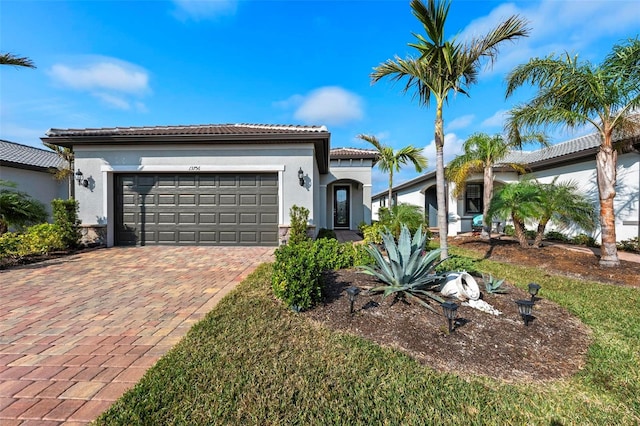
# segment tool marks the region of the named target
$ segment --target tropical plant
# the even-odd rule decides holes
[[[523,142],[536,141],[544,146],[548,145],[543,134],[534,134],[523,136],[518,132],[514,132],[506,137],[499,135],[490,136],[485,133],[475,133],[463,143],[463,153],[452,160],[447,166],[445,173],[446,177],[454,184],[454,195],[458,196],[463,193],[467,179],[474,173],[483,173],[483,223],[481,238],[490,239],[491,218],[488,214],[490,201],[493,196],[494,182],[493,167],[499,163],[521,173],[525,173],[525,166],[519,163],[511,162],[506,163],[502,161],[512,149],[522,149]]]
[[[373,145],[377,151],[378,156],[376,162],[380,170],[384,173],[389,173],[388,199],[390,208],[393,204],[392,199],[393,178],[394,172],[400,172],[401,166],[410,162],[414,165],[416,172],[420,172],[427,167],[427,160],[422,153],[422,150],[410,145],[394,151],[393,147],[382,145],[375,136],[361,134],[357,137],[366,141]]]
[[[2,53],[0,56],[0,65],[8,65],[24,67],[31,68],[36,68],[36,67],[32,60],[26,57],[20,57],[10,53]]]
[[[0,236],[8,231],[9,226],[13,226],[19,229],[29,225],[45,222],[47,218],[47,213],[44,205],[39,201],[34,199],[27,193],[16,190],[17,184],[13,182],[2,180],[0,178]]]
[[[296,244],[310,239],[307,233],[307,224],[310,211],[304,207],[293,205],[290,209],[290,226],[288,240],[287,244]]]
[[[431,233],[425,226],[425,218],[423,209],[419,206],[405,203],[401,203],[390,208],[379,208],[379,223],[391,233],[397,241],[400,236],[402,226],[406,226],[411,234],[413,234],[422,227],[427,235],[427,241],[430,241]]]
[[[69,148],[50,143],[44,142],[43,144],[48,148],[55,152],[65,163],[64,167],[60,168],[54,168],[52,171],[56,180],[61,181],[66,180],[68,185],[68,194],[69,198],[73,198],[74,193],[73,174],[74,152]]]
[[[437,250],[425,253],[425,248],[428,235],[419,228],[412,238],[407,226],[403,226],[397,244],[392,234],[388,232],[384,233],[382,237],[388,260],[383,255],[376,246],[370,245],[365,248],[375,260],[375,265],[369,266],[361,266],[362,272],[374,276],[386,285],[373,288],[369,292],[376,293],[383,293],[383,298],[393,294],[397,298],[402,297],[409,298],[434,311],[436,310],[424,300],[425,297],[443,303],[443,299],[434,292],[444,280],[446,276],[436,274],[434,270],[438,263],[441,251]]]
[[[80,242],[81,237],[80,226],[81,222],[78,217],[79,202],[74,199],[62,200],[64,199],[56,199],[52,200],[52,206],[54,222],[61,230],[62,234],[62,238],[66,248],[74,249],[78,247]]]
[[[491,200],[490,207],[488,213],[491,217],[497,216],[506,217],[511,217],[513,223],[514,233],[522,248],[528,248],[529,246],[527,239],[525,221],[542,216],[542,195],[539,186],[531,180],[524,180],[519,182],[506,184],[499,189]]]
[[[538,218],[538,223],[535,238],[533,243],[533,247],[539,247],[542,241],[547,223],[552,220],[555,225],[562,229],[568,228],[573,225],[577,225],[587,231],[592,231],[595,227],[596,222],[594,208],[593,204],[581,194],[577,190],[577,183],[569,181],[557,183],[557,177],[550,183],[546,184],[538,183],[539,188],[541,192],[541,201],[542,213]]]
[[[436,188],[441,256],[444,260],[448,255],[445,184],[443,151],[444,137],[443,106],[452,91],[467,95],[467,88],[477,82],[478,73],[483,59],[489,59],[491,64],[497,57],[498,48],[503,42],[527,35],[526,21],[516,16],[511,16],[484,35],[462,43],[454,38],[445,42],[445,25],[451,4],[450,0],[428,0],[426,4],[419,0],[411,0],[411,7],[414,15],[421,23],[426,33],[426,37],[416,33],[417,43],[408,44],[419,51],[419,58],[408,57],[404,59],[397,56],[375,67],[371,77],[374,83],[385,77],[389,77],[394,81],[407,80],[403,92],[412,91],[422,105],[428,106],[433,95],[436,105],[435,134],[436,156]]]
[[[602,248],[600,266],[610,267],[619,265],[616,244],[614,200],[616,194],[617,148],[624,149],[623,144],[630,142],[628,136],[636,134],[640,126],[637,110],[640,105],[640,40],[636,37],[613,47],[609,54],[599,66],[585,61],[580,62],[577,55],[572,57],[567,53],[560,57],[532,58],[528,62],[517,67],[509,74],[506,96],[510,97],[519,86],[533,84],[539,90],[531,100],[514,108],[509,115],[508,126],[529,129],[545,126],[563,125],[574,128],[591,124],[600,136],[601,142],[596,158],[596,173],[600,206],[600,225],[602,233]],[[619,141],[618,146],[613,143]]]
[[[482,274],[483,279],[487,293],[496,294],[504,294],[508,293],[508,290],[502,287],[506,279],[499,279],[495,278],[490,274],[488,275]]]
[[[445,260],[440,263],[435,269],[436,273],[459,272],[466,272],[470,274],[479,274],[477,263],[479,262],[476,260],[465,256],[457,255],[452,255]]]

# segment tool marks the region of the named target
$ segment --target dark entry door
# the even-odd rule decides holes
[[[350,199],[349,194],[349,186],[335,186],[334,189],[334,228],[349,228],[350,207],[349,202]]]

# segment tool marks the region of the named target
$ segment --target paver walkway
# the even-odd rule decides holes
[[[192,325],[203,317],[224,295],[262,263],[272,260],[273,248],[202,247],[170,247],[148,246],[103,249],[0,272],[0,426],[29,425],[83,424],[93,420],[142,377],[145,371],[183,337]]]

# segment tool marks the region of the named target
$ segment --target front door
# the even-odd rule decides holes
[[[334,228],[350,228],[349,224],[350,208],[349,204],[350,200],[349,193],[349,186],[334,186]]]

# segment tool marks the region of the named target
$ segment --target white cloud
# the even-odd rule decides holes
[[[128,101],[119,96],[108,94],[109,93],[94,92],[93,95],[98,98],[106,104],[111,107],[117,109],[127,110],[132,109]]]
[[[508,112],[507,110],[499,110],[490,117],[481,122],[481,127],[498,127],[503,128],[505,120],[507,116]]]
[[[451,131],[465,128],[470,125],[473,121],[476,116],[472,114],[460,116],[446,123],[446,131]]]
[[[60,85],[79,90],[89,90],[104,89],[127,93],[142,93],[148,90],[149,77],[147,73],[139,68],[130,64],[120,61],[111,59],[107,59],[77,67],[61,64],[56,64],[51,68],[50,73],[51,77]]]
[[[457,135],[453,133],[446,133],[443,151],[445,165],[458,155],[462,153],[462,147],[464,140],[457,137]],[[423,149],[423,154],[428,158],[429,164],[429,169],[431,170],[435,169],[436,163],[436,153],[435,140],[431,140],[430,144]]]
[[[238,2],[237,0],[172,0],[175,6],[174,15],[178,20],[185,21],[191,19],[196,21],[216,18],[220,16],[227,16],[235,14],[237,10]]]
[[[337,125],[341,125],[361,119],[363,115],[362,99],[355,94],[337,86],[330,86],[317,89],[305,96],[294,95],[286,101],[280,101],[290,105],[292,99],[300,104],[294,113],[295,118],[309,124]]]

